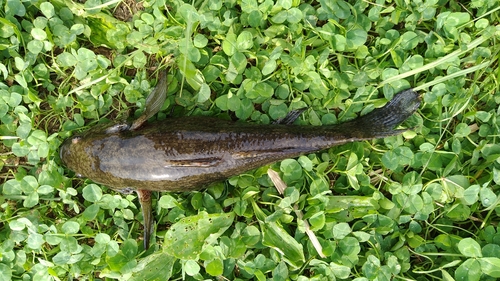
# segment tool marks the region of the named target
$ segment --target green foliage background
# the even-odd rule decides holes
[[[500,181],[499,2],[495,0],[453,1],[443,0],[409,1],[396,0],[352,1],[335,0],[305,1],[287,0],[141,1],[40,1],[0,0],[0,178],[0,280],[85,280],[108,279],[129,280],[206,279],[231,280],[495,280],[500,277],[499,185]],[[58,159],[58,145],[73,132],[87,129],[104,120],[139,116],[146,98],[155,86],[158,72],[169,69],[169,96],[156,119],[190,115],[209,115],[248,122],[269,123],[298,108],[308,108],[295,123],[315,125],[341,123],[385,104],[397,92],[412,87],[422,94],[422,107],[404,125],[414,129],[396,137],[339,146],[320,153],[290,159],[240,175],[197,192],[161,194],[154,198],[156,229],[153,246],[145,252],[141,245],[141,218],[136,195],[120,195],[64,169]],[[266,173],[268,168],[276,170],[288,186],[283,196],[279,195]],[[308,224],[323,248],[320,255],[305,232]]]

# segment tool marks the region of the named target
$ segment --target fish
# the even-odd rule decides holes
[[[345,143],[386,137],[402,133],[406,130],[395,128],[413,114],[420,106],[420,97],[412,88],[396,94],[385,106],[376,109],[365,115],[341,124],[318,126],[278,124],[261,124],[223,120],[214,117],[198,116],[191,116],[172,118],[154,122],[145,121],[162,106],[154,105],[147,109],[140,121],[132,124],[124,123],[112,124],[106,127],[98,127],[65,139],[60,148],[60,157],[62,164],[79,176],[87,178],[121,192],[127,193],[133,191],[137,192],[144,216],[144,249],[148,248],[153,225],[152,220],[151,192],[179,192],[199,190],[214,182],[220,181],[256,168],[282,160],[320,151]],[[150,99],[161,105],[163,97]],[[167,91],[159,90],[154,95],[161,95]],[[161,87],[166,87],[164,81],[160,81]]]

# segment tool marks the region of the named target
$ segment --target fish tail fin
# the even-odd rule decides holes
[[[418,108],[420,104],[420,97],[416,92],[410,89],[399,93],[382,108],[378,108],[367,114],[344,124],[349,124],[349,128],[354,128],[353,133],[357,139],[369,139],[380,138],[399,134],[407,130],[404,129],[393,129],[412,115]]]

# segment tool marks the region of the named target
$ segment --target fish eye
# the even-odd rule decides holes
[[[75,136],[77,137],[73,137],[71,140],[72,144],[77,144],[81,139],[81,137],[79,136]]]

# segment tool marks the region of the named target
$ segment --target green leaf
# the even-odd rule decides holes
[[[233,66],[238,74],[242,74],[245,69],[247,65],[247,60],[246,56],[242,53],[241,52],[237,52],[233,54],[233,55],[230,59],[230,67]]]
[[[44,47],[43,42],[34,40],[29,42],[28,41],[27,47],[30,52],[36,55],[41,52],[42,52],[43,48]]]
[[[263,16],[261,12],[257,10],[254,10],[250,12],[248,20],[251,27],[259,27],[263,21]]]
[[[258,228],[252,225],[246,226],[242,233],[242,241],[248,246],[252,246],[260,242],[260,232]]]
[[[24,123],[17,127],[16,131],[16,135],[20,138],[22,139],[26,139],[31,131],[32,127],[31,123]],[[30,149],[27,147],[23,147],[23,149]]]
[[[110,241],[110,236],[107,234],[103,233],[99,233],[94,237],[96,238],[94,238],[97,243],[108,244]]]
[[[490,187],[481,187],[479,195],[481,204],[485,207],[490,207],[497,199],[497,195],[492,191]]]
[[[286,116],[288,112],[288,108],[286,104],[282,103],[283,104],[275,105],[271,105],[269,109],[269,114],[272,119],[277,120],[285,117]]]
[[[347,266],[338,264],[334,262],[331,262],[329,265],[336,277],[337,277],[341,279],[347,279],[351,273],[351,269]]]
[[[312,171],[313,167],[313,162],[306,156],[303,155],[299,157],[298,161],[300,165],[301,165],[304,170],[308,171]]]
[[[175,198],[170,195],[166,194],[161,196],[158,202],[158,204],[161,208],[168,209],[175,208],[173,207],[177,206],[176,202],[177,202]]]
[[[416,48],[419,43],[419,39],[420,40],[418,36],[415,32],[411,31],[407,31],[409,32],[405,32],[401,37],[401,45],[404,50],[410,50]]]
[[[94,184],[89,184],[83,188],[83,196],[87,201],[95,203],[96,202],[102,199],[102,191],[100,187],[98,185]]]
[[[196,90],[199,90],[201,86],[204,82],[203,80],[203,76],[201,73],[189,59],[185,56],[181,54],[177,58],[177,64],[179,68],[179,69],[184,76],[184,77],[191,87],[192,87]]]
[[[100,209],[99,205],[95,204],[92,204],[86,208],[82,214],[82,215],[86,220],[90,221],[95,219]]]
[[[293,159],[286,159],[281,162],[280,169],[283,173],[283,180],[286,182],[292,182],[301,178],[302,174],[302,168],[300,164],[295,160]]]
[[[461,12],[453,12],[448,15],[444,23],[444,27],[447,28],[456,27],[464,24],[470,21],[470,17],[469,13]]]
[[[19,231],[23,230],[26,226],[27,225],[31,225],[31,222],[27,221],[26,220],[25,222],[26,218],[20,218],[22,219],[13,220],[9,222],[9,227],[10,229],[15,231]]]
[[[12,0],[8,1],[8,6],[6,2],[5,8],[5,12],[7,16],[12,16],[16,15],[17,16],[22,17],[25,15],[26,11],[26,9],[22,3],[18,0]]]
[[[353,30],[349,30],[346,34],[346,38],[347,48],[350,49],[356,49],[360,46],[364,45],[367,39],[368,35],[366,31],[362,29],[351,29]]]
[[[38,204],[39,200],[39,194],[36,192],[31,192],[33,193],[29,193],[25,200],[24,199],[23,206],[27,208],[31,208]]]
[[[352,232],[351,228],[350,228],[349,224],[345,223],[338,223],[333,227],[332,232],[334,239],[336,239],[340,240],[346,237],[346,236]]]
[[[219,76],[221,73],[220,69],[212,65],[209,65],[203,70],[203,74],[205,78],[205,81],[208,83],[215,81]]]
[[[291,8],[293,3],[292,2],[291,0],[278,0],[277,3],[279,5],[286,10],[287,10]]]
[[[40,194],[41,194],[45,195],[50,193],[55,189],[51,186],[47,185],[42,185],[37,189],[37,193]]]
[[[186,23],[190,23],[191,24],[199,20],[199,15],[195,8],[191,5],[183,3],[178,9],[178,13],[179,13]]]
[[[466,137],[471,133],[471,129],[470,128],[467,124],[463,123],[461,123],[457,125],[455,129],[455,137]]]
[[[382,161],[383,165],[388,169],[393,170],[397,169],[398,165],[398,161],[396,153],[395,153],[392,151],[388,151],[383,154]]]
[[[12,270],[8,265],[1,263],[0,266],[0,281],[7,281],[12,280]]]
[[[287,11],[283,10],[282,10],[272,17],[272,22],[276,24],[281,24],[285,22],[287,18],[288,14]]]
[[[157,252],[159,253],[154,253],[140,260],[131,277],[129,280],[132,281],[138,281],[147,280],[156,281],[169,280],[172,275],[172,270],[176,259],[172,256],[167,253],[161,252]]]
[[[245,200],[240,200],[235,203],[233,211],[234,211],[236,215],[240,216],[244,216],[244,214],[247,208],[248,204],[249,203]]]
[[[481,272],[485,274],[490,276],[494,278],[500,278],[500,258],[494,257],[485,257],[483,258],[479,258],[478,260],[481,266]]]
[[[464,195],[464,200],[467,205],[471,205],[478,201],[479,197],[480,186],[478,185],[472,185],[465,190]]]
[[[232,56],[237,50],[237,42],[236,44],[237,39],[236,35],[233,33],[229,33],[223,41],[222,44],[222,48],[224,52],[227,56]]]
[[[474,239],[470,238],[463,238],[458,244],[458,248],[461,253],[465,256],[467,257],[471,257],[475,258],[482,257],[482,254],[480,245]]]
[[[36,178],[30,175],[23,177],[20,184],[21,189],[25,194],[29,194],[35,192],[39,185]]]
[[[31,145],[37,146],[41,144],[46,142],[47,138],[46,134],[44,131],[38,130],[34,130],[30,135],[27,140]]]
[[[259,98],[263,98],[267,99],[273,96],[274,92],[274,90],[269,84],[265,82],[263,82],[256,84],[251,90],[245,93],[246,97],[252,100],[259,100]]]
[[[72,54],[70,53],[64,52],[60,54],[59,54],[56,59],[57,63],[58,63],[63,67],[71,67],[76,65],[78,61],[77,61],[76,57]]]
[[[220,259],[216,258],[216,259],[209,261],[205,262],[205,264],[204,264],[206,272],[212,276],[219,276],[223,274],[224,266],[223,261]]]
[[[366,262],[363,264],[362,269],[365,276],[370,279],[375,279],[378,275],[379,269],[380,271],[381,264],[379,259],[372,255],[369,255]]]
[[[197,215],[183,218],[170,227],[165,236],[165,241],[163,246],[163,250],[168,253],[170,253],[177,258],[187,260],[194,260],[201,252],[205,244],[211,245],[232,223],[234,219],[234,213],[220,214],[207,214],[206,212],[202,212]]]
[[[43,240],[43,235],[40,234],[35,232],[31,232],[28,237],[27,242],[27,246],[32,249],[37,250],[41,249],[42,246],[45,242],[44,238]]]
[[[321,6],[329,15],[329,17],[337,17],[343,19],[345,19],[352,15],[351,14],[349,6],[345,1],[338,1],[320,0]]]
[[[31,30],[31,34],[35,40],[39,40],[42,41],[46,39],[47,38],[47,34],[46,33],[43,29],[38,28],[34,28]]]
[[[252,48],[253,44],[253,36],[250,32],[246,31],[242,31],[238,36],[236,42],[236,48],[240,51],[248,50],[248,49]]]
[[[27,156],[26,155],[30,152],[29,147],[25,146],[27,145],[22,145],[19,143],[14,143],[12,146],[12,150],[13,154],[19,157]]]
[[[194,38],[193,43],[195,47],[199,48],[203,48],[207,45],[208,41],[208,40],[205,36],[201,34],[197,34]]]
[[[288,269],[285,263],[284,262],[280,262],[274,269],[272,272],[273,278],[273,280],[283,281],[288,280],[288,276],[289,274]]]
[[[423,66],[424,62],[424,58],[422,56],[418,55],[415,55],[413,56],[405,62],[406,66],[407,64],[410,69],[416,69],[422,66]]]
[[[13,93],[10,93],[10,97],[6,98],[6,101],[8,105],[12,108],[14,108],[21,104],[22,98],[22,97],[19,93],[15,92],[11,92]],[[4,95],[7,94],[7,95],[9,94],[5,92],[3,93]]]
[[[320,230],[324,227],[326,221],[324,212],[320,211],[322,212],[315,213],[309,220],[311,226],[311,230],[315,231]]]
[[[109,266],[109,268],[115,271],[123,273],[130,273],[137,264],[136,260],[135,259],[131,260],[120,250],[120,252],[112,257],[108,256],[107,257],[106,262]]]
[[[479,262],[475,259],[468,259],[458,267],[455,272],[455,279],[457,280],[472,281],[476,281],[480,280],[481,275],[481,267]]]
[[[0,103],[0,118],[3,118],[7,113],[9,109],[9,106],[6,104]]]
[[[66,234],[74,234],[78,232],[80,228],[79,224],[77,222],[71,221],[66,221],[62,226],[62,231]]]
[[[202,103],[206,101],[210,98],[211,92],[209,86],[205,83],[203,83],[200,88],[199,92],[198,93],[198,100],[197,98],[198,103]]]
[[[124,255],[130,260],[134,259],[137,254],[138,248],[137,241],[133,239],[128,239],[124,241],[124,242],[121,246],[121,250]]]
[[[19,181],[15,179],[11,179],[7,181],[6,181],[3,186],[3,193],[6,195],[18,195],[22,194],[22,191],[20,181]]]
[[[299,243],[291,236],[279,225],[275,222],[260,222],[262,235],[263,235],[262,244],[275,250],[282,255],[284,260],[294,268],[300,268],[305,261],[302,245]]]
[[[295,24],[293,23],[298,23],[301,21],[303,16],[301,11],[297,8],[292,8],[287,11],[287,21],[290,23]]]

